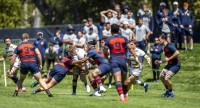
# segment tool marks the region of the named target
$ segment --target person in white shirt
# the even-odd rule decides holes
[[[128,24],[130,24],[126,21],[124,21],[123,24],[123,28],[120,28],[121,35],[127,38],[128,40],[133,39],[133,32],[129,27],[128,29]]]
[[[98,50],[99,46],[99,38],[98,34],[95,33],[93,29],[94,28],[89,28],[89,34],[88,32],[85,36],[86,40],[87,43],[92,41],[95,40],[97,41],[97,43],[96,47]]]
[[[117,16],[118,17],[114,18],[114,23],[120,26],[121,28],[123,26],[123,22],[124,22],[126,18],[124,18],[122,17],[120,12],[117,12]]]
[[[108,21],[106,24],[106,27],[103,31],[103,37],[104,39],[109,37],[112,36],[111,31],[110,23]]]
[[[129,11],[127,14],[127,19],[126,17],[125,21],[128,21],[129,25],[128,23],[128,27],[131,29],[134,29],[136,24],[135,21],[136,20],[132,18],[132,13]]]
[[[101,11],[100,14],[100,15],[105,17],[105,22],[107,23],[108,21],[111,25],[115,23],[114,22],[115,17],[114,16],[116,16],[117,14],[117,12],[113,10],[109,9],[105,11]],[[113,13],[114,15],[113,17]],[[108,15],[105,15],[106,14]]]
[[[93,28],[94,33],[98,34],[98,29],[97,28],[93,23],[93,19],[92,18],[88,18],[87,22],[89,23],[87,24],[86,25],[86,26],[85,26],[83,31],[86,32],[84,34],[90,33],[89,32],[89,28]],[[88,25],[88,26],[87,26],[87,25]]]

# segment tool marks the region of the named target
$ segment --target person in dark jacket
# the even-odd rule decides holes
[[[157,60],[161,60],[161,55],[163,51],[163,47],[159,44],[159,39],[157,38],[155,38],[155,43],[151,46],[151,50],[150,51],[152,55],[152,65],[153,75],[153,79],[156,83],[158,79],[159,81],[160,70],[159,72],[160,64],[155,64],[156,59]]]

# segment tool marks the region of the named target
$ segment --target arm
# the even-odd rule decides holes
[[[82,59],[77,61],[73,61],[72,65],[73,64],[77,64],[87,62],[85,61],[89,60],[89,57],[86,57],[82,58]]]
[[[107,16],[105,14],[109,11],[101,11],[100,14],[102,16]]]
[[[115,14],[116,16],[117,14],[117,12],[111,9],[106,10],[109,11]]]
[[[10,67],[13,67],[15,61],[17,57],[17,54],[13,54],[12,59],[11,57]],[[11,69],[10,71],[12,73],[13,73]]]
[[[42,60],[40,50],[39,52],[38,48],[35,48],[35,52],[38,58],[39,64],[39,69],[42,69]]]
[[[7,54],[3,54],[3,56],[4,57],[0,58],[0,62],[2,62],[6,60],[7,56]]]
[[[87,60],[93,65],[97,64],[91,59]]]
[[[144,57],[147,61],[149,67],[150,66],[151,60],[150,58],[146,53]]]

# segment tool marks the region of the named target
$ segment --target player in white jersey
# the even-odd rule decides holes
[[[76,48],[76,57],[74,57],[75,60],[79,60],[85,57],[87,53],[86,54],[85,47],[86,41],[84,37],[83,38],[83,33],[80,31],[78,31],[77,36],[74,40],[73,46],[77,47]],[[81,80],[84,84],[87,92],[90,92],[90,88],[88,84],[87,85],[87,81],[86,76],[88,72],[86,71],[81,70],[78,68],[73,68],[73,73],[72,88],[72,94],[70,95],[76,95],[76,93],[77,83],[78,77],[80,74],[80,78]],[[88,66],[88,61],[86,64],[87,68]]]
[[[130,24],[126,21],[124,22],[123,23],[123,28],[120,28],[121,35],[124,36],[129,40],[133,39],[133,32],[129,27],[128,29],[128,24]]]
[[[150,66],[151,59],[150,58],[145,52],[138,48],[137,48],[135,44],[137,44],[137,41],[136,40],[132,40],[131,39],[130,44],[135,51],[137,56],[138,56],[139,62],[140,62],[139,66],[136,64],[134,56],[129,52],[127,53],[127,57],[128,63],[130,70],[130,75],[127,81],[128,85],[128,88],[130,88],[131,84],[135,83],[136,84],[141,84],[139,85],[144,86],[145,92],[149,91],[148,90],[148,83],[144,83],[139,80],[139,78],[142,73],[142,68],[143,70],[142,63],[142,59],[144,58],[146,59],[149,66]]]
[[[2,58],[0,58],[0,62],[1,62],[5,61],[7,57],[10,57],[10,61],[11,60],[15,49],[17,46],[13,44],[12,45],[11,38],[7,37],[5,38],[4,39],[4,43],[6,44],[6,48],[4,49],[4,53]],[[7,73],[7,76],[15,82],[13,83],[17,83],[18,80],[17,75],[17,71],[19,67],[20,63],[20,61],[18,57],[17,57],[12,68],[11,66],[9,70],[11,70],[11,71]],[[21,92],[26,92],[26,88],[22,86],[22,88]]]

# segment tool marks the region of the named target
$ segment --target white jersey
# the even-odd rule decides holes
[[[140,26],[137,25],[135,28],[135,39],[138,41],[142,41],[143,39],[146,35],[149,30],[149,28],[144,25]]]
[[[103,36],[106,35],[109,37],[110,36],[112,36],[110,28],[109,30],[105,29],[101,32],[103,32]]]
[[[76,37],[74,41],[75,43],[80,44],[85,44],[86,42],[85,38],[83,37],[79,37],[81,38]],[[84,45],[83,47],[75,47],[79,49],[84,49]]]
[[[91,28],[93,28],[93,32],[97,34],[98,34],[98,30],[96,26],[93,24],[90,26],[84,26],[84,30],[82,30],[86,33],[84,34],[88,34],[89,32],[89,28],[93,27]]]
[[[5,48],[4,50],[4,54],[8,56],[6,57],[10,57],[10,61],[11,60],[14,53],[14,50],[18,47],[16,45],[12,44],[10,44],[10,46]],[[19,64],[19,60],[20,61],[18,56],[15,60],[15,61],[13,66],[17,68],[18,68]]]
[[[132,30],[128,28],[126,29],[120,28],[121,34],[121,35],[125,37],[129,40],[133,33],[133,31]]]
[[[138,48],[137,49],[136,47],[135,52],[138,57],[140,64],[140,69],[142,69],[142,60],[145,55],[145,52],[142,50]],[[135,57],[132,55],[132,52],[131,54],[129,50],[127,54],[127,59],[130,60],[130,65],[128,66],[135,67],[136,65]]]
[[[99,40],[99,38],[97,34],[95,33],[89,34],[89,33],[85,35],[86,41],[87,42],[89,42],[95,40]]]
[[[51,60],[56,58],[54,57],[58,54],[58,50],[55,48],[54,47],[52,51],[48,50],[50,49],[48,47],[45,52],[45,55],[47,59],[51,59]]]

